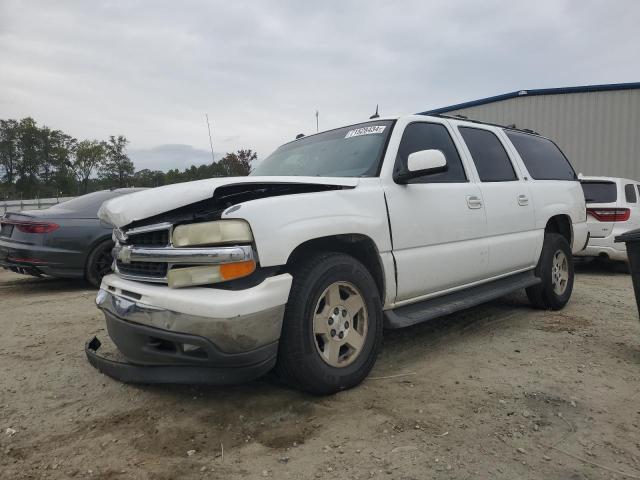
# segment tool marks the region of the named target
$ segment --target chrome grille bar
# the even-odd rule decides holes
[[[116,245],[113,250],[113,256],[119,261],[126,265],[131,262],[162,262],[172,264],[220,264],[252,260],[253,258],[253,252],[251,246],[236,246],[201,248],[175,248],[171,247],[155,248]]]

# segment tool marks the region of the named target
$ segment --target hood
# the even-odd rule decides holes
[[[256,189],[268,185],[312,185],[354,188],[359,182],[359,178],[275,176],[248,176],[246,177],[222,177],[175,184],[154,188],[111,199],[103,204],[98,212],[98,217],[104,221],[119,227],[201,201],[212,198],[217,188],[239,185],[255,185]]]

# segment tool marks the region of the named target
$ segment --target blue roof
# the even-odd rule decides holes
[[[461,109],[487,104],[518,97],[527,96],[577,93],[607,91],[640,89],[640,82],[632,82],[630,83],[607,84],[552,88],[529,90],[523,90],[494,96],[472,101],[457,104],[417,113],[421,115],[430,115],[444,113]]]

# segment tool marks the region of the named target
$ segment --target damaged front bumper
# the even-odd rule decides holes
[[[171,289],[167,287],[125,280],[113,275],[105,276],[96,300],[99,309],[103,310],[109,335],[126,361],[118,361],[103,356],[98,352],[102,342],[95,338],[86,343],[85,352],[90,363],[100,371],[123,382],[138,383],[186,383],[227,384],[244,382],[258,377],[269,371],[275,364],[282,321],[292,279],[288,273],[267,278],[257,286],[237,291],[207,288]]]

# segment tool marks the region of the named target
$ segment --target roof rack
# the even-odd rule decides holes
[[[419,115],[424,115],[448,119],[461,120],[472,123],[486,125],[513,130],[535,135],[540,135],[539,133],[531,129],[523,128],[517,128],[515,124],[506,125],[508,126],[472,119],[471,119],[463,115],[457,114],[450,114],[440,113],[430,114],[426,113]]]

